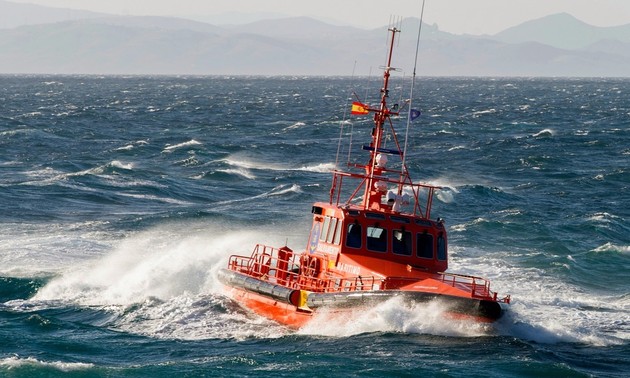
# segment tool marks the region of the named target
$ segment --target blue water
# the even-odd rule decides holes
[[[312,202],[326,200],[345,108],[353,90],[367,103],[375,99],[364,95],[378,90],[379,80],[331,78],[0,76],[0,376],[26,377],[39,376],[281,376],[590,377],[625,377],[630,365],[630,81],[611,79],[421,79],[415,104],[424,114],[411,125],[407,163],[415,180],[441,186],[431,216],[444,218],[449,229],[450,271],[488,277],[494,290],[514,298],[509,313],[493,326],[441,320],[438,306],[420,307],[394,300],[344,319],[323,314],[301,331],[291,331],[243,310],[225,296],[215,274],[232,253],[249,254],[256,242],[302,249],[306,244]],[[351,118],[344,123],[341,165],[345,165],[352,130],[352,162],[372,129],[368,118]]]

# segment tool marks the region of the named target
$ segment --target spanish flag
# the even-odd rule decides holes
[[[356,115],[364,115],[369,113],[369,106],[359,102],[353,102],[352,105],[351,114]]]

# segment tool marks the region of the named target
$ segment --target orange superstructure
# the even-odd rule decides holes
[[[413,182],[409,175],[402,150],[390,118],[399,114],[388,107],[389,83],[394,42],[399,29],[394,27],[389,29],[391,37],[379,103],[374,106],[358,103],[352,104],[356,114],[373,114],[374,124],[370,144],[362,146],[369,156],[365,164],[348,164],[348,171],[334,170],[328,202],[317,202],[312,207],[313,220],[308,243],[304,251],[295,254],[289,247],[275,248],[262,245],[256,245],[251,256],[230,256],[228,267],[219,271],[219,277],[235,300],[248,309],[286,325],[301,328],[317,310],[324,307],[341,311],[369,305],[395,297],[416,302],[426,302],[438,299],[446,303],[448,314],[486,321],[499,319],[510,300],[510,296],[500,297],[491,290],[489,281],[479,277],[447,273],[448,265],[447,231],[441,219],[431,219],[431,207],[434,192],[438,187]],[[389,131],[396,148],[383,148],[385,131]],[[388,156],[399,157],[396,170],[388,167]]]

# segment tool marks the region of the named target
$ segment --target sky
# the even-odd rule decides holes
[[[420,17],[422,0],[215,0],[8,0],[13,2],[28,3],[64,8],[79,9],[123,15],[142,15],[183,17],[206,21],[216,24],[251,22],[258,18],[271,18],[301,16],[307,16],[338,25],[348,25],[368,29],[387,25],[391,16],[412,17]],[[589,24],[597,26],[613,26],[630,24],[630,0],[426,0],[424,21],[430,24],[437,24],[440,30],[458,34],[493,34],[526,21],[557,13],[566,12]]]

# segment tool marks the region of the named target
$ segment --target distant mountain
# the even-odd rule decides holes
[[[526,22],[517,26],[508,29],[495,35],[493,39],[508,43],[536,42],[563,49],[571,50],[584,48],[601,40],[617,40],[621,42],[630,42],[630,24],[616,27],[598,27],[587,24],[566,13],[561,13]]]
[[[602,53],[617,56],[623,56],[630,59],[630,42],[621,42],[617,40],[601,40],[581,50],[596,53]]]
[[[9,29],[26,25],[34,25],[38,24],[59,22],[73,20],[86,19],[105,16],[105,14],[86,11],[48,7],[38,5],[18,3],[0,0],[0,29]]]
[[[386,35],[386,26],[368,31],[346,26],[338,26],[304,17],[260,21],[240,26],[217,26],[191,20],[165,17],[127,17],[98,14],[56,13],[47,8],[34,6],[34,15],[50,12],[50,17],[37,18],[42,22],[0,30],[0,73],[85,74],[169,74],[220,75],[351,75],[366,75],[376,71],[384,62]],[[557,15],[517,26],[495,36],[455,35],[441,31],[434,25],[423,25],[418,67],[418,75],[439,76],[630,76],[626,63],[630,54],[630,38],[626,39],[626,27],[598,28],[584,24],[567,15]],[[397,53],[392,64],[407,76],[411,74],[419,19],[404,19],[400,27],[403,31],[397,44]],[[0,0],[0,7],[13,4]]]

